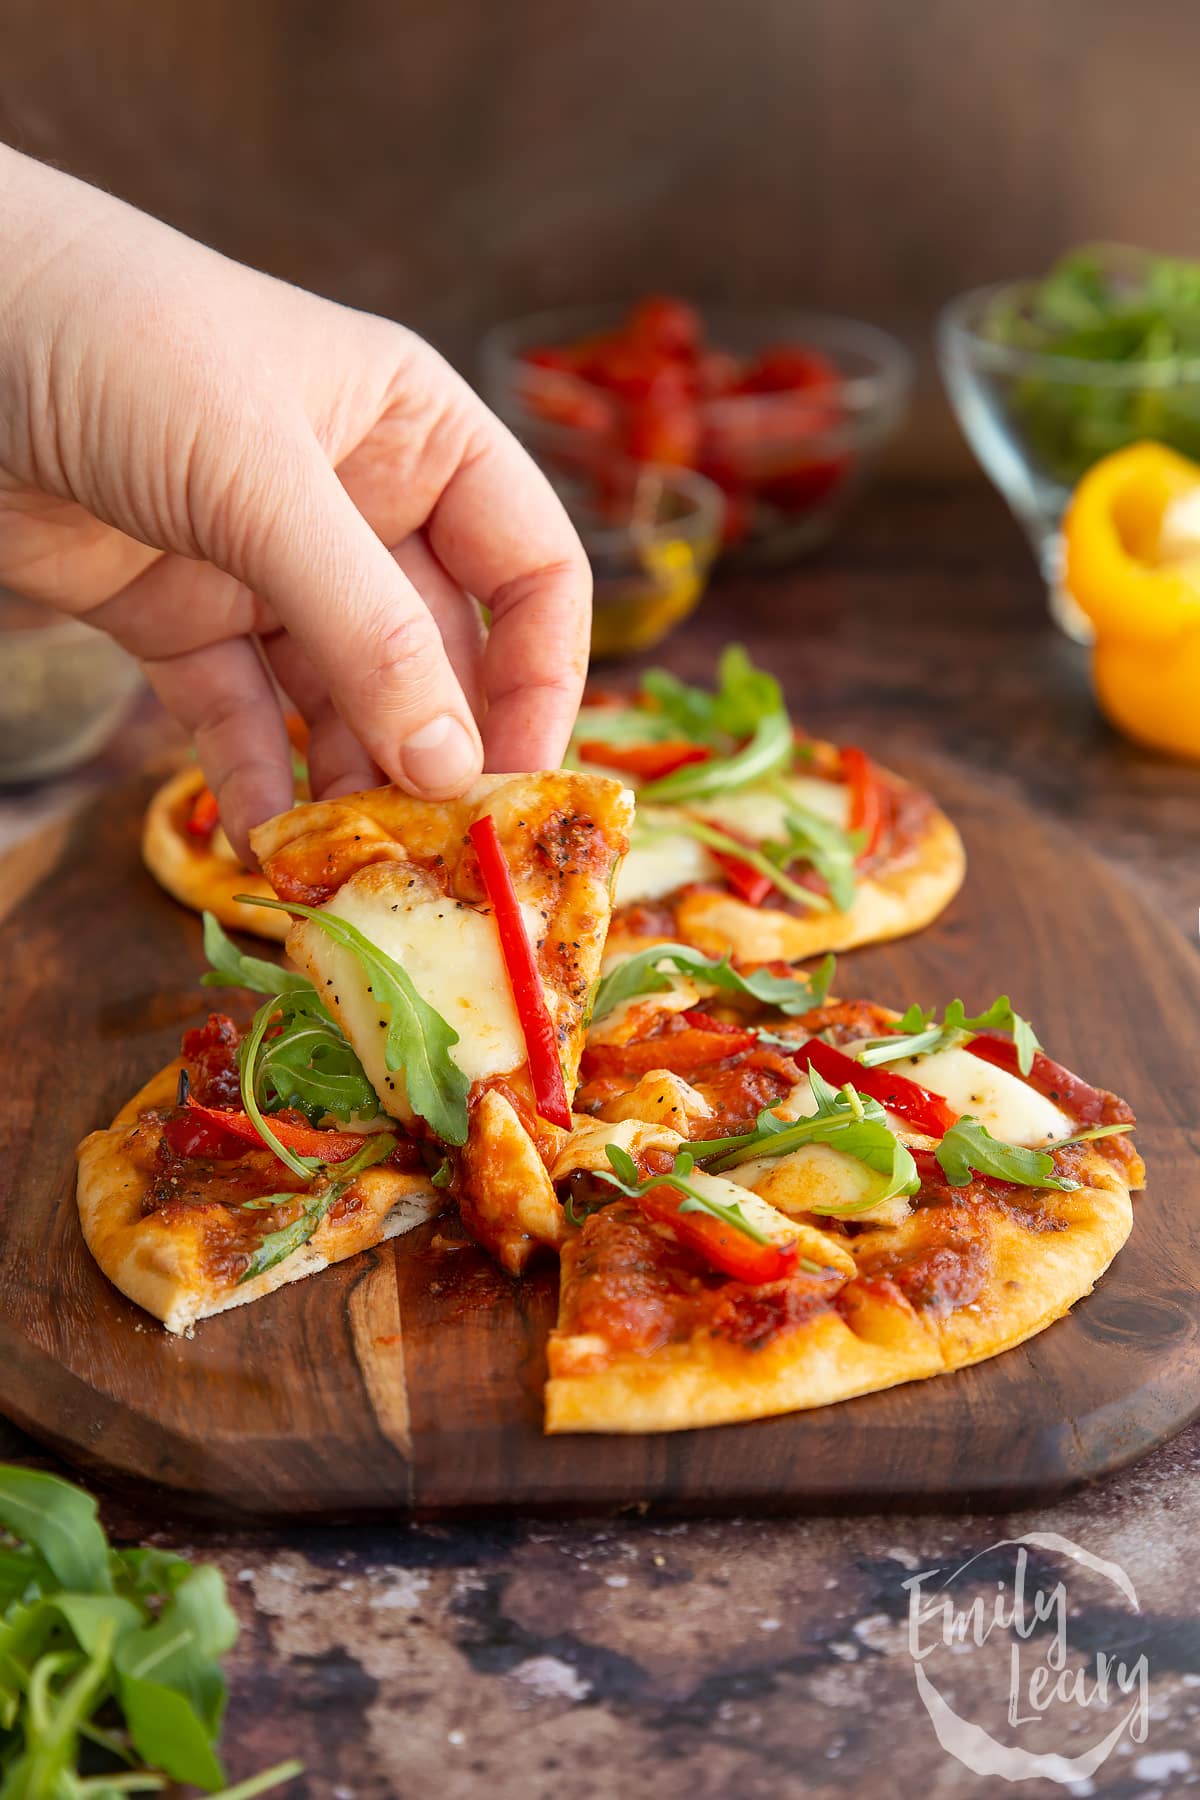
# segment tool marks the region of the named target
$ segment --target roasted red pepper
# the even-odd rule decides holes
[[[195,837],[206,838],[212,835],[219,821],[217,799],[211,790],[206,785],[197,793],[186,822],[186,831]]]
[[[863,861],[876,850],[882,830],[884,811],[882,786],[873,764],[862,749],[855,746],[845,746],[840,751],[841,772],[850,789],[848,830],[863,832],[864,842],[856,860]]]
[[[569,1131],[572,1120],[556,1035],[510,873],[503,853],[494,817],[490,814],[472,823],[467,832],[478,857],[482,881],[495,918],[501,949],[525,1043],[535,1106],[542,1118]]]
[[[183,1113],[167,1122],[165,1134],[172,1148],[182,1155],[205,1156],[224,1161],[243,1153],[248,1145],[265,1149],[271,1148],[248,1113],[203,1106],[188,1097]],[[291,1120],[268,1116],[269,1127],[284,1146],[299,1155],[315,1157],[327,1162],[344,1162],[364,1147],[364,1135],[324,1130]]]
[[[868,1067],[820,1039],[813,1038],[802,1045],[793,1055],[800,1068],[814,1067],[831,1084],[841,1089],[848,1082],[861,1094],[866,1094],[922,1132],[935,1137],[942,1137],[959,1118],[943,1098],[893,1070],[890,1066]]]
[[[713,754],[709,748],[681,739],[655,743],[651,742],[622,745],[601,740],[585,740],[578,747],[580,757],[585,761],[650,780],[660,779],[684,766],[707,761]]]
[[[748,1285],[757,1286],[784,1278],[792,1272],[798,1260],[798,1240],[794,1238],[763,1244],[722,1220],[700,1212],[680,1212],[686,1196],[671,1185],[663,1183],[641,1195],[636,1203],[648,1216],[669,1226],[676,1237],[716,1269]]]
[[[727,1024],[697,1012],[677,1016],[690,1021],[677,1028],[619,1045],[598,1044],[584,1051],[583,1069],[589,1079],[605,1074],[642,1073],[657,1069],[666,1069],[682,1074],[741,1054],[754,1046],[757,1034],[751,1029]]]

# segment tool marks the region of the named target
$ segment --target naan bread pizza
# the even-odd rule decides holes
[[[582,1063],[576,1126],[554,1170],[571,1226],[562,1244],[559,1320],[548,1347],[547,1431],[657,1432],[744,1420],[821,1405],[977,1363],[1039,1332],[1087,1294],[1126,1240],[1144,1168],[1126,1135],[1134,1122],[1128,1105],[1052,1062],[1004,998],[973,1018],[955,1001],[942,1016],[825,998],[829,968],[807,982],[765,971],[745,977],[682,948],[648,951],[616,967],[601,985]]]
[[[610,954],[635,951],[657,940],[681,942],[749,964],[798,959],[911,933],[935,919],[961,886],[966,862],[958,832],[928,794],[875,763],[861,748],[815,740],[792,726],[777,682],[733,646],[721,657],[717,692],[686,686],[664,671],[650,671],[631,700],[599,694],[583,707],[571,742],[573,766],[618,775],[637,791],[637,824],[615,895]]]
[[[176,772],[152,796],[143,822],[142,853],[147,869],[167,892],[191,910],[212,913],[225,928],[245,931],[282,942],[290,925],[286,915],[245,901],[271,898],[274,892],[263,875],[246,870],[221,827],[216,799],[197,763],[190,763]],[[303,721],[293,715],[287,721],[292,747],[297,800],[308,798],[307,771],[304,756],[308,736]]]
[[[290,920],[288,947],[302,974],[240,954],[209,914],[205,930],[214,983],[246,987],[265,997],[248,1029],[219,1013],[184,1038],[181,1056],[80,1147],[78,1201],[85,1239],[101,1268],[124,1293],[176,1332],[422,1222],[445,1205],[452,1181],[466,1223],[509,1270],[520,1270],[538,1245],[557,1248],[567,1227],[548,1173],[572,1127],[570,1103],[584,1037],[586,1003],[599,974],[613,878],[626,847],[633,801],[619,783],[603,777],[564,773],[484,777],[458,802],[424,802],[387,788],[296,809],[259,828],[254,845],[277,894],[266,903]]]

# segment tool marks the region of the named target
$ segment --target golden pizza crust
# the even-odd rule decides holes
[[[815,1407],[965,1367],[998,1354],[1039,1333],[1089,1292],[1128,1238],[1133,1223],[1129,1188],[1115,1165],[1093,1151],[1085,1163],[1086,1184],[1071,1192],[1038,1191],[1042,1213],[1060,1229],[1031,1230],[1000,1209],[988,1210],[989,1268],[982,1289],[970,1303],[947,1311],[917,1311],[897,1292],[880,1293],[869,1279],[854,1278],[839,1292],[836,1305],[755,1350],[702,1333],[653,1353],[607,1357],[594,1339],[551,1334],[545,1418],[547,1433],[668,1431],[737,1422]],[[884,1228],[851,1239],[855,1256],[865,1258],[896,1231]],[[562,1290],[570,1283],[579,1237],[563,1249]]]
[[[906,935],[924,927],[941,913],[961,887],[967,866],[960,834],[945,813],[934,806],[912,854],[894,867],[859,880],[853,905],[848,912],[813,912],[797,915],[768,907],[750,907],[733,895],[698,888],[674,901],[675,938],[709,955],[730,955],[743,965],[783,960],[789,962]],[[605,958],[615,960],[667,939],[635,934],[622,927],[618,917],[609,935]],[[903,786],[896,775],[888,778]]]
[[[426,1177],[380,1168],[367,1169],[357,1179],[354,1190],[362,1203],[355,1212],[322,1221],[310,1240],[273,1268],[241,1285],[217,1279],[207,1270],[203,1207],[170,1219],[141,1211],[149,1180],[124,1149],[127,1135],[144,1110],[173,1104],[181,1062],[177,1060],[157,1075],[120,1110],[110,1129],[91,1133],[79,1147],[78,1206],[85,1242],[103,1272],[120,1291],[175,1333],[186,1333],[199,1320],[252,1301],[427,1221],[442,1209],[445,1199]]]
[[[142,857],[151,874],[179,902],[197,912],[211,911],[225,928],[242,930],[281,942],[286,939],[290,922],[287,916],[275,910],[240,904],[234,896],[247,893],[273,899],[273,889],[262,875],[246,870],[233,853],[219,826],[209,839],[192,837],[180,824],[206,783],[200,766],[192,764],[180,770],[158,789],[148,805],[143,827]]]

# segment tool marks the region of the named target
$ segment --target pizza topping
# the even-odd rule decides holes
[[[459,1146],[467,1139],[467,1096],[471,1079],[450,1052],[460,1035],[420,993],[405,968],[341,914],[350,907],[349,890],[341,890],[335,898],[338,912],[262,899],[256,903],[300,914],[345,955],[336,967],[348,976],[346,1000],[353,994],[357,1014],[378,1028],[359,1037],[359,1055],[381,1039],[379,1078],[372,1083],[379,1097],[401,1069],[407,1102],[442,1142]],[[438,957],[437,964],[461,993],[462,966],[446,969]],[[437,906],[440,924],[453,904],[443,900]],[[407,936],[410,948],[418,948],[415,920]],[[455,914],[456,921],[480,917],[467,909]],[[436,943],[442,957],[449,947],[440,933]],[[429,959],[422,971],[433,965],[433,947],[428,945]],[[404,923],[398,910],[383,915]],[[520,1061],[519,1054],[506,1063],[510,1069]],[[375,926],[375,906],[368,915]]]
[[[577,744],[578,755],[589,763],[646,781],[660,779],[686,766],[707,761],[713,754],[708,747],[695,744],[685,739],[633,742],[624,744],[587,738]]]
[[[837,1087],[849,1085],[868,1095],[919,1131],[932,1136],[940,1136],[953,1125],[958,1115],[938,1094],[890,1068],[871,1069],[865,1067],[843,1052],[817,1038],[812,1038],[793,1052],[798,1067],[814,1070]]]
[[[1016,1052],[1013,1062],[1022,1076],[1029,1076],[1040,1045],[1030,1023],[1015,1012],[1007,995],[1001,995],[980,1015],[968,1017],[961,1000],[956,999],[947,1004],[941,1025],[937,1024],[935,1009],[926,1010],[915,1004],[909,1007],[889,1035],[874,1038],[856,1049],[856,1059],[869,1066],[925,1055],[962,1044],[974,1034],[985,1032],[1004,1032],[1012,1036]]]
[[[754,907],[761,906],[776,886],[772,876],[756,867],[743,856],[724,851],[713,850],[713,855],[725,879],[727,885],[744,904]]]
[[[667,1172],[652,1173],[643,1180],[630,1154],[613,1143],[606,1148],[613,1172],[598,1171],[596,1177],[634,1201],[647,1216],[669,1226],[678,1239],[720,1271],[752,1286],[786,1277],[798,1261],[798,1235],[788,1219],[754,1195],[716,1177],[695,1170],[695,1159],[687,1149],[677,1152]]]
[[[248,1142],[258,1147],[271,1148],[248,1113],[207,1107],[197,1103],[189,1096],[182,1112],[168,1120],[164,1131],[173,1149],[185,1156],[228,1157],[231,1153],[228,1148],[186,1147],[215,1140],[224,1146],[231,1139],[240,1145]],[[364,1149],[364,1134],[319,1130],[306,1123],[275,1114],[270,1118],[271,1135],[299,1156],[340,1164],[359,1154]],[[379,1154],[379,1161],[395,1143],[392,1134],[371,1134],[387,1144],[388,1150]]]
[[[240,1104],[240,1081],[238,1063],[239,1031],[232,1018],[224,1014],[212,1013],[202,1027],[194,1028],[184,1034],[181,1047],[193,1093],[202,1104],[236,1107]]]
[[[216,798],[212,790],[204,785],[196,795],[185,822],[185,829],[189,835],[203,839],[211,838],[219,822],[219,812]]]
[[[479,859],[481,875],[492,909],[513,997],[524,1038],[535,1105],[541,1117],[569,1131],[572,1119],[560,1058],[557,1034],[547,1006],[544,991],[493,816],[488,814],[472,823],[467,831]]]
[[[803,1014],[823,1004],[837,968],[833,955],[828,956],[808,975],[779,974],[766,967],[747,973],[734,969],[730,958],[710,958],[684,944],[659,944],[624,959],[600,979],[593,1002],[592,1016],[599,1019],[633,996],[667,991],[672,984],[668,969],[690,976],[719,991],[749,998],[789,1015]]]
[[[870,857],[877,849],[884,824],[885,808],[883,788],[873,764],[864,751],[857,746],[843,746],[840,753],[841,771],[850,791],[849,830],[860,836],[859,856],[864,859]]]

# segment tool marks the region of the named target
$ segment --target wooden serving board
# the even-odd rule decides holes
[[[964,831],[971,863],[966,889],[941,922],[920,937],[844,957],[837,990],[903,1004],[961,996],[978,1005],[1007,989],[1057,1057],[1134,1101],[1151,1178],[1129,1244],[1091,1297],[1033,1341],[979,1366],[803,1415],[699,1432],[631,1438],[543,1438],[539,1422],[545,1339],[556,1305],[553,1269],[514,1283],[472,1247],[433,1248],[431,1227],[201,1326],[192,1341],[174,1339],[111,1288],[86,1253],[75,1212],[73,1148],[176,1051],[180,1031],[207,1011],[199,922],[160,892],[141,868],[137,839],[148,782],[113,792],[25,867],[33,884],[4,924],[0,1188],[0,1410],[72,1461],[98,1474],[167,1489],[161,1501],[228,1516],[421,1516],[483,1511],[596,1511],[645,1505],[676,1511],[989,1506],[1048,1494],[1123,1466],[1177,1431],[1200,1410],[1200,1167],[1194,1092],[1200,1064],[1200,958],[1099,861],[1011,805],[940,768],[929,777]]]

